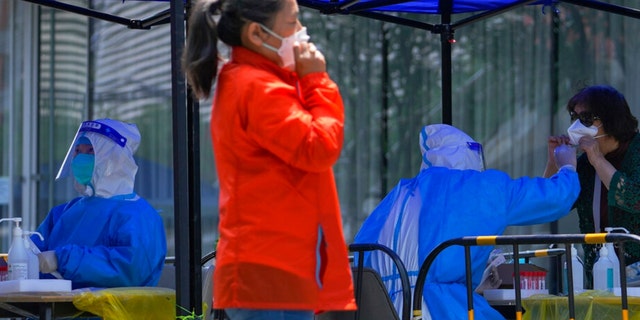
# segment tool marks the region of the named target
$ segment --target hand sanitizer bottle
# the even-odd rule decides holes
[[[580,292],[584,291],[584,273],[583,264],[578,255],[577,250],[572,242],[571,247],[571,261],[572,265],[573,285],[574,292]]]
[[[609,259],[608,255],[608,251],[606,246],[602,246],[599,252],[599,257],[595,264],[593,268],[593,276],[594,290],[602,290],[606,291],[613,292],[613,288],[614,268],[613,262]]]
[[[620,263],[614,248],[614,244],[610,242],[606,244],[608,252],[608,257],[612,262],[614,266],[614,272],[613,287],[618,288],[621,286],[620,281]],[[606,227],[605,230],[608,233],[619,230],[629,233],[629,231],[622,227]]]
[[[571,247],[571,258],[573,282],[573,287],[574,293],[579,293],[584,291],[584,272],[583,263],[580,259],[576,248],[572,242]],[[568,276],[567,263],[565,260],[563,270],[563,284],[564,288],[563,292],[565,295],[568,294]]]
[[[29,278],[29,257],[22,230],[19,224],[22,220],[21,218],[5,218],[0,220],[0,222],[5,221],[14,221],[16,225],[13,230],[13,236],[11,245],[8,254],[8,276],[9,280],[25,280]]]
[[[43,236],[38,232],[27,231],[23,231],[23,236],[27,244],[27,248],[29,259],[29,264],[28,279],[39,279],[39,263],[37,255],[41,252],[32,240],[30,236],[35,234],[42,240],[44,240]]]

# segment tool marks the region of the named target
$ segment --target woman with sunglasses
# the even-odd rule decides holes
[[[572,123],[567,131],[568,136],[553,136],[548,139],[548,160],[544,175],[547,178],[557,171],[552,152],[559,144],[572,144],[584,152],[578,157],[577,170],[581,185],[581,193],[574,205],[578,212],[580,233],[604,232],[606,227],[623,227],[633,234],[640,234],[640,136],[638,132],[638,121],[632,113],[624,96],[613,87],[602,85],[585,87],[569,100],[567,107]],[[595,245],[583,245],[584,252],[585,288],[591,288],[592,278],[591,270],[597,257]],[[629,265],[640,261],[640,245],[628,242],[625,246],[625,263]]]

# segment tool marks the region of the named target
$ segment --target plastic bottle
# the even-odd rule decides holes
[[[30,235],[35,234],[39,236],[41,240],[44,240],[43,236],[38,232],[23,231],[23,235],[24,239],[27,244],[27,249],[29,258],[28,277],[30,279],[39,279],[39,263],[37,255],[40,251],[39,249],[31,239]]]
[[[577,250],[572,242],[571,247],[571,260],[572,266],[573,286],[574,292],[582,292],[584,289],[584,271],[583,264],[578,255]]]
[[[608,251],[606,246],[602,246],[599,252],[599,257],[594,265],[593,270],[593,276],[594,290],[604,290],[612,292],[613,290],[614,267],[613,263],[608,256]]]
[[[29,256],[23,235],[23,232],[19,225],[22,220],[21,218],[5,218],[0,220],[0,222],[7,221],[14,221],[16,225],[13,230],[13,236],[11,245],[8,254],[8,276],[9,280],[25,280],[29,278]]]
[[[614,248],[613,243],[609,242],[606,245],[609,255],[609,259],[613,262],[614,266],[614,280],[613,284],[614,288],[620,287],[620,263]],[[605,230],[607,233],[611,233],[613,231],[618,230],[622,230],[629,233],[625,228],[617,227],[618,228],[610,227],[606,227]]]
[[[574,292],[580,292],[584,291],[584,266],[578,255],[577,250],[574,246],[574,244],[571,244],[571,260],[572,268],[573,284],[573,288]],[[567,263],[565,260],[563,270],[563,292],[565,295],[568,294],[568,268]]]

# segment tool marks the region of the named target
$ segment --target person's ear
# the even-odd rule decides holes
[[[264,35],[262,28],[258,23],[254,22],[249,22],[245,27],[246,40],[253,46],[258,47],[260,47],[264,41],[263,39]]]

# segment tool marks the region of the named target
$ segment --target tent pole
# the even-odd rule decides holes
[[[439,9],[441,13],[441,24],[443,28],[441,35],[441,56],[442,63],[441,67],[442,75],[442,123],[452,125],[452,52],[452,42],[455,42],[453,36],[453,31],[451,28],[451,17],[453,1],[440,1]]]
[[[557,132],[555,122],[555,115],[557,106],[559,106],[559,81],[558,77],[559,69],[559,32],[560,22],[559,13],[554,6],[551,15],[550,32],[551,46],[550,51],[549,90],[550,94],[549,113],[549,124],[550,136]],[[556,272],[550,272],[549,279],[549,285],[550,293],[554,294],[561,292],[562,286],[562,272],[562,265],[560,256],[552,257],[550,265],[554,267]],[[559,234],[559,224],[557,220],[550,223],[551,234]]]
[[[380,27],[381,25],[382,59],[382,72],[381,91],[382,95],[381,99],[382,103],[381,122],[381,136],[382,156],[380,169],[381,185],[381,191],[386,192],[388,185],[388,174],[389,170],[388,165],[389,159],[389,143],[388,124],[389,102],[389,42],[387,34],[386,22],[381,22]]]
[[[176,315],[183,315],[187,312],[202,315],[201,270],[200,260],[201,254],[199,167],[199,160],[198,121],[197,104],[191,99],[187,99],[185,78],[180,64],[182,51],[185,39],[185,3],[180,0],[170,2],[170,10],[172,90],[174,193],[175,252],[176,258],[175,264],[176,270]]]
[[[446,34],[441,34],[442,44],[442,67],[442,123],[452,125],[452,73],[451,69],[452,65],[452,59],[451,55],[452,47],[450,42],[446,40],[447,36]]]

